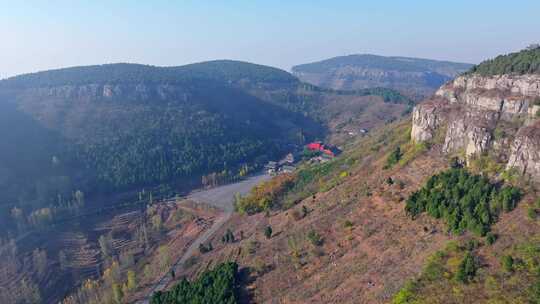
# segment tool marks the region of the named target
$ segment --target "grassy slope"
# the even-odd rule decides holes
[[[325,169],[291,194],[304,199],[292,209],[272,212],[268,215],[237,216],[230,226],[236,233],[243,231],[244,239],[237,243],[224,245],[219,242],[220,234],[213,243],[217,250],[200,257],[202,266],[234,258],[241,266],[251,267],[253,281],[249,286],[257,303],[282,300],[291,303],[388,303],[408,280],[417,277],[432,254],[446,247],[449,241],[465,242],[471,235],[454,236],[449,234],[443,222],[424,215],[413,221],[404,214],[404,200],[411,192],[416,190],[432,175],[448,167],[448,160],[437,152],[409,143],[409,122],[405,121],[387,127],[351,146],[345,154]],[[536,222],[526,218],[526,210],[532,197],[530,191],[516,210],[504,215],[493,228],[500,238],[493,246],[482,246],[476,253],[483,262],[477,282],[467,285],[450,282],[428,285],[415,291],[425,303],[432,303],[431,299],[441,299],[439,303],[466,303],[470,299],[486,302],[489,297],[484,291],[485,278],[499,270],[499,257],[517,244],[528,242],[539,228]],[[400,163],[387,170],[383,170],[388,154],[399,144],[405,153]],[[323,238],[322,246],[315,245],[308,236],[313,230]],[[263,231],[268,224],[275,231],[270,241],[264,237]],[[200,271],[196,265],[185,272],[191,275]],[[508,295],[520,292],[507,285]],[[391,176],[395,182],[391,186],[384,182]],[[308,212],[304,218],[304,207]],[[525,276],[517,276],[520,281]]]
[[[299,303],[304,302],[323,303],[340,301],[355,302],[361,295],[378,301],[389,298],[409,276],[415,273],[423,260],[412,258],[425,256],[443,244],[448,237],[440,234],[433,236],[422,234],[423,226],[441,226],[430,219],[421,219],[415,222],[408,220],[402,211],[401,196],[417,188],[428,173],[444,167],[446,163],[421,155],[414,163],[415,170],[409,170],[411,166],[404,164],[383,172],[386,154],[399,142],[407,146],[408,138],[399,134],[406,134],[408,122],[389,127],[363,142],[351,153],[347,153],[314,179],[297,189],[305,199],[294,208],[284,212],[273,212],[268,218],[261,214],[248,217],[236,217],[237,222],[230,224],[237,234],[241,229],[246,237],[243,241],[227,246],[220,244],[219,237],[212,243],[217,249],[201,258],[214,263],[234,257],[243,266],[251,266],[256,269],[254,286],[256,302],[284,299]],[[307,237],[310,231],[316,231],[324,240],[322,247],[312,245]],[[404,182],[404,189],[398,189],[398,185],[388,186],[383,183],[389,175]],[[262,234],[264,227],[269,224],[273,227],[275,236],[267,241]],[[306,218],[299,218],[293,214],[301,211],[303,205],[309,210]],[[199,271],[196,266],[187,271],[192,274]],[[351,221],[352,227],[344,227],[347,220]],[[375,287],[368,287],[369,280],[375,282]],[[391,269],[398,269],[397,273],[388,270]],[[393,282],[389,286],[383,282]]]

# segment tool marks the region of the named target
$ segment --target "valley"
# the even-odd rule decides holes
[[[327,90],[302,83],[293,76],[277,69],[235,61],[215,61],[179,67],[164,68],[140,65],[123,64],[70,68],[20,76],[0,81],[0,130],[5,141],[1,143],[0,162],[0,218],[7,224],[1,234],[6,264],[0,262],[5,281],[24,285],[2,293],[4,300],[39,298],[41,302],[86,301],[93,297],[114,297],[113,289],[101,293],[102,276],[107,270],[115,272],[115,280],[127,277],[129,271],[135,272],[140,280],[141,265],[165,243],[180,251],[198,249],[197,244],[187,249],[186,244],[207,233],[203,238],[214,236],[205,230],[218,220],[212,219],[207,226],[199,226],[195,220],[206,214],[192,208],[187,219],[173,219],[170,214],[177,212],[176,201],[194,189],[233,183],[232,188],[218,187],[216,191],[193,193],[194,200],[217,204],[232,213],[228,199],[232,191],[245,192],[260,179],[243,179],[262,169],[262,165],[289,152],[301,150],[304,142],[327,137],[333,143],[344,144],[365,128],[372,129],[399,118],[411,111],[412,101],[394,91],[385,89],[351,92]],[[140,282],[144,285],[161,276],[153,271]],[[171,245],[168,233],[187,233]],[[81,290],[91,286],[95,291],[91,294]],[[179,260],[181,256],[171,256],[169,260]],[[207,192],[212,196],[197,197]],[[115,292],[123,291],[120,285]]]
[[[341,156],[327,163],[301,165],[291,176],[280,176],[257,187],[242,199],[242,208],[208,243],[214,245],[211,250],[199,252],[196,265],[183,268],[179,274],[193,281],[225,262],[234,261],[241,271],[236,275],[242,290],[238,290],[238,300],[259,303],[444,303],[535,303],[538,299],[540,251],[538,245],[538,180],[536,170],[536,140],[538,116],[534,113],[540,86],[535,74],[490,75],[465,74],[444,85],[429,99],[415,107],[412,117],[390,124],[348,144]],[[481,64],[478,69],[489,70],[485,65],[518,61],[537,53],[536,49],[512,54]],[[230,230],[234,236],[232,242],[219,242]],[[169,303],[156,296],[154,303]]]
[[[324,88],[305,83],[286,71],[227,59],[169,68],[127,64],[79,67],[23,75],[0,81],[0,101],[4,138],[0,167],[1,217],[6,224],[2,234],[0,256],[0,301],[8,303],[175,303],[180,297],[249,303],[509,303],[512,297],[525,303],[537,301],[538,227],[537,185],[539,181],[538,128],[540,88],[537,47],[485,61],[445,83],[420,103],[414,100],[430,91],[416,85],[418,96],[392,88]],[[272,176],[262,173],[263,167],[292,153],[294,164]],[[18,152],[27,135],[28,149]]]
[[[540,42],[538,38],[540,1],[370,1],[37,1],[31,0],[0,3],[0,244],[0,304],[540,304]]]

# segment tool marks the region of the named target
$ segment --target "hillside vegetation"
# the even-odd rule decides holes
[[[527,74],[540,74],[540,48],[535,48],[531,49],[528,49],[513,53],[498,56],[493,59],[487,60],[473,67],[470,71],[470,73],[477,73],[481,75],[486,76],[509,74],[516,74],[520,75]]]
[[[238,210],[243,214],[227,227],[227,232],[243,236],[233,243],[224,243],[199,257],[200,263],[225,261],[232,256],[255,277],[254,298],[258,302],[284,301],[298,303],[357,303],[359,299],[372,303],[503,303],[518,299],[524,303],[536,303],[539,259],[536,236],[538,229],[537,211],[540,205],[530,205],[535,191],[524,181],[508,177],[501,167],[495,171],[492,163],[471,161],[471,167],[464,167],[452,157],[439,152],[441,145],[439,137],[420,145],[410,140],[410,121],[401,121],[375,131],[369,136],[349,145],[338,158],[323,164],[304,164],[292,174],[279,176],[258,186],[248,195],[236,201]],[[185,270],[188,276],[198,272],[197,268]]]
[[[367,68],[372,68],[384,70],[390,70],[406,72],[424,72],[427,70],[440,72],[442,74],[450,76],[454,76],[458,73],[457,71],[467,68],[470,64],[461,63],[457,63],[446,61],[439,61],[426,59],[403,57],[389,57],[366,54],[360,55],[352,55],[335,57],[317,62],[294,66],[292,71],[299,72],[321,73],[335,68],[351,66]]]
[[[213,269],[202,273],[196,281],[190,282],[184,279],[170,290],[165,292],[156,292],[152,297],[150,304],[184,304],[213,303],[234,304],[238,303],[237,289],[238,273],[238,265],[233,262],[229,262],[218,265]]]
[[[69,85],[133,83],[138,84],[144,83],[165,84],[184,84],[198,81],[237,82],[243,80],[253,83],[264,84],[282,84],[295,85],[299,80],[287,72],[276,68],[243,62],[228,60],[217,60],[175,67],[159,67],[146,65],[122,63],[79,67],[74,67],[28,74],[12,77],[0,82],[0,88],[19,89],[23,88],[50,87]]]
[[[485,177],[470,174],[464,168],[455,168],[431,177],[423,188],[413,193],[407,200],[405,209],[407,213],[413,217],[425,212],[436,218],[443,218],[446,222],[450,231],[460,234],[468,230],[482,236],[487,233],[494,222],[502,211],[509,212],[514,209],[521,195],[519,190],[511,186],[502,186],[493,184]]]
[[[304,142],[324,135],[324,125],[301,113],[289,110],[285,103],[296,104],[297,98],[283,102],[276,99],[265,100],[250,91],[251,87],[268,92],[289,92],[293,95],[300,82],[290,74],[277,69],[239,62],[217,61],[171,68],[123,64],[70,68],[15,77],[0,82],[1,134],[5,147],[0,152],[0,189],[4,194],[0,200],[1,218],[10,224],[20,220],[20,227],[27,226],[26,219],[34,210],[46,207],[54,218],[63,209],[73,207],[73,193],[79,190],[87,194],[87,199],[94,195],[168,184],[173,189],[186,189],[179,183],[192,183],[202,175],[218,172],[224,180],[237,178],[242,170],[244,175],[269,159],[278,157]],[[14,207],[21,209],[24,215],[15,220],[11,214]]]

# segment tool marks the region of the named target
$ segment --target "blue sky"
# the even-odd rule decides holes
[[[458,0],[446,1],[430,0],[322,1],[316,0],[260,1],[256,0],[134,1],[74,1],[8,1],[0,0],[0,78],[22,73],[69,66],[121,62],[131,62],[158,65],[177,65],[215,59],[235,59],[275,66],[288,70],[294,65],[346,54],[367,53],[420,57],[476,63],[486,58],[521,49],[531,42],[540,42],[540,0]]]

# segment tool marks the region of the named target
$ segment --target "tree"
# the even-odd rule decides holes
[[[152,226],[154,230],[159,232],[160,231],[163,229],[163,222],[162,218],[160,214],[156,214],[151,218]]]
[[[167,245],[163,245],[158,248],[158,259],[159,263],[160,271],[164,271],[165,269],[169,268],[170,263],[170,259],[169,248]]]
[[[127,287],[129,291],[133,290],[137,287],[136,276],[134,271],[130,270],[127,273]]]
[[[302,205],[302,217],[305,218],[309,213],[309,212],[308,208],[304,205]]]
[[[527,211],[527,213],[528,217],[532,220],[535,220],[537,216],[537,212],[535,208],[529,207]]]
[[[469,252],[467,252],[461,263],[459,265],[458,270],[456,274],[456,279],[460,282],[465,284],[469,282],[473,279],[476,274],[476,270],[477,268],[474,256]]]
[[[81,208],[82,207],[84,206],[85,196],[83,192],[79,190],[77,190],[74,194],[75,199],[77,203],[77,207]]]
[[[273,232],[271,226],[267,226],[264,231],[264,234],[267,239],[270,239],[272,235]]]
[[[229,229],[228,228],[225,234],[222,238],[222,242],[225,243],[232,243],[236,240],[235,239],[233,232]]]
[[[199,250],[202,254],[212,251],[213,249],[212,243],[210,243],[207,245],[205,245],[201,243],[199,246]]]
[[[148,236],[147,227],[145,223],[142,223],[135,232],[135,236],[134,237],[137,241],[139,245],[139,246],[143,246],[144,248],[148,248],[149,246],[149,240]]]
[[[215,303],[234,304],[238,303],[238,265],[232,261],[218,265],[213,269],[203,272],[196,281],[190,282],[184,279],[174,286],[171,290],[162,292],[157,292],[152,296],[150,304],[169,304],[192,303]]]
[[[513,271],[514,267],[514,261],[513,257],[509,255],[506,255],[502,257],[501,261],[501,265],[505,271],[509,273]]]
[[[390,168],[401,160],[403,156],[403,154],[400,147],[398,145],[390,154],[387,159],[386,166],[384,167],[389,168]]]
[[[129,251],[122,251],[120,254],[119,260],[120,262],[120,266],[124,269],[126,269],[130,267],[135,264],[135,262],[134,257],[132,252],[128,250]]]
[[[45,250],[41,250],[37,248],[33,251],[32,256],[32,258],[35,271],[37,272],[40,277],[43,276],[46,270],[47,266],[47,254]]]
[[[23,279],[21,283],[20,288],[21,295],[24,300],[24,303],[34,304],[41,303],[41,296],[40,292],[38,288],[31,280]]]
[[[497,238],[497,236],[496,235],[492,233],[488,233],[486,236],[486,242],[489,246],[490,245],[494,244]]]
[[[426,211],[432,217],[444,219],[450,231],[459,235],[468,229],[478,235],[483,236],[489,231],[490,227],[496,220],[500,212],[513,210],[522,195],[519,189],[509,186],[500,187],[500,185],[493,183],[486,177],[470,174],[465,168],[458,168],[445,171],[431,177],[421,189],[411,194],[407,200],[405,208],[406,213],[414,219],[418,215]]]
[[[323,239],[321,235],[317,232],[314,230],[310,230],[312,231],[309,231],[307,236],[310,241],[312,245],[317,246],[321,246],[323,243]]]
[[[120,304],[122,303],[122,300],[124,296],[121,285],[116,283],[112,285],[113,297],[113,301],[114,299],[115,303]]]
[[[15,221],[17,223],[17,227],[19,230],[19,231],[24,229],[26,225],[23,210],[17,207],[13,207],[10,212],[11,216]]]
[[[151,279],[153,275],[154,272],[152,267],[151,264],[146,264],[143,269],[144,277],[147,279]]]
[[[106,235],[101,235],[98,240],[101,252],[104,258],[108,258],[111,257],[113,248],[112,247],[112,234],[110,233]]]
[[[68,260],[66,254],[63,250],[60,250],[60,252],[58,252],[58,260],[60,264],[60,269],[65,270],[69,266],[68,264]]]

